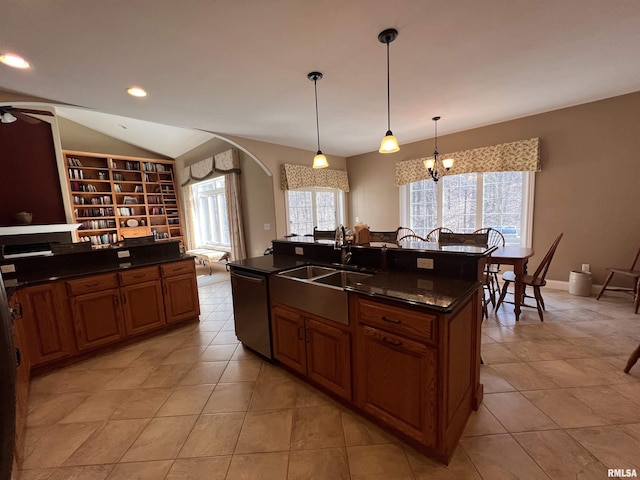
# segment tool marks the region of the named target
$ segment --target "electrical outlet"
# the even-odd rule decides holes
[[[271,225],[268,223],[266,223],[263,225],[263,229],[266,231],[270,231],[271,229]]]
[[[417,258],[417,268],[428,269],[433,269],[434,267],[434,260],[430,258]]]
[[[117,252],[117,257],[120,258],[126,258],[130,257],[130,253],[129,250],[123,250]]]
[[[17,270],[16,269],[14,264],[6,264],[8,265],[4,265],[0,266],[0,271],[3,273],[13,273]]]
[[[295,254],[298,255],[304,255],[303,247],[295,247]]]
[[[586,273],[590,273],[590,264],[582,264],[581,268],[582,272]]]

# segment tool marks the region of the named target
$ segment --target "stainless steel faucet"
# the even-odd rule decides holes
[[[342,246],[341,251],[341,264],[349,264],[351,260],[353,254],[352,253],[349,246]]]

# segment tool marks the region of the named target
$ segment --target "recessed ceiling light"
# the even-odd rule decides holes
[[[0,54],[0,62],[1,62],[9,66],[14,68],[25,69],[31,67],[30,63],[20,56],[15,54],[9,53]]]
[[[143,97],[147,96],[147,92],[143,89],[140,87],[135,86],[128,88],[127,91],[130,95],[137,97]]]

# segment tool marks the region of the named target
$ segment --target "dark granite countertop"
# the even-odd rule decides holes
[[[452,311],[482,285],[479,281],[474,281],[444,277],[429,276],[406,272],[384,271],[346,287],[345,290],[374,297],[389,299],[418,306],[425,306],[444,313]]]
[[[453,310],[480,286],[482,282],[401,271],[379,271],[370,277],[348,286],[344,290],[356,293],[393,300],[403,303],[430,308],[442,312],[449,312]],[[232,267],[251,272],[266,274],[278,273],[301,265],[323,265],[341,268],[333,264],[329,264],[302,257],[279,255],[267,255],[260,257],[256,257],[230,263]],[[348,269],[356,269],[356,266],[347,266]]]

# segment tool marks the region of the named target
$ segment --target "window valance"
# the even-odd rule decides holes
[[[281,167],[281,190],[290,190],[307,187],[326,187],[339,189],[349,193],[349,186],[347,172],[343,170],[334,170],[325,168],[321,169],[315,169],[306,166],[290,164],[283,164]]]
[[[440,158],[454,158],[455,162],[449,174],[457,174],[477,172],[526,171],[541,171],[539,148],[539,138],[532,138],[518,141],[445,154],[441,154]],[[396,163],[396,175],[395,186],[399,186],[430,178],[429,174],[424,166],[423,161],[431,157],[426,157]]]
[[[181,186],[185,186],[194,183],[209,179],[210,178],[231,172],[240,173],[240,165],[238,149],[232,148],[213,156],[195,163],[190,166],[183,169],[180,173],[180,180]]]

